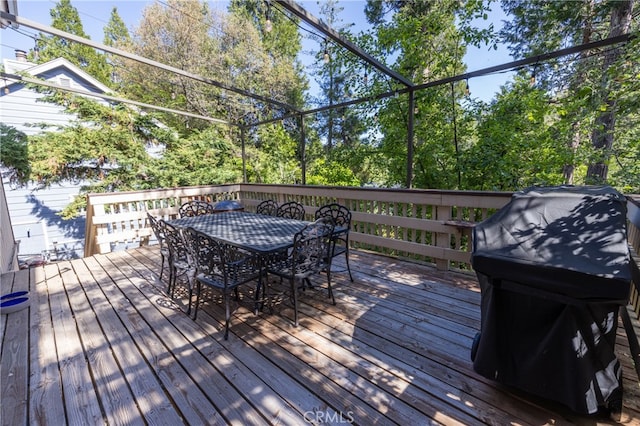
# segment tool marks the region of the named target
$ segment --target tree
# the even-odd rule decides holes
[[[124,22],[118,13],[117,8],[113,6],[109,21],[103,30],[104,32],[104,39],[103,43],[108,46],[115,47],[120,47],[129,45],[131,42],[131,38],[128,30]]]
[[[628,44],[605,49],[602,55],[586,52],[575,58],[562,58],[534,67],[537,83],[556,96],[556,101],[564,104],[565,120],[571,120],[564,127],[565,131],[560,136],[576,154],[572,158],[588,163],[585,182],[592,183],[604,183],[608,177],[609,158],[614,151],[626,151],[629,141],[616,138],[617,131],[615,125],[620,113],[612,93],[621,93],[620,86],[631,84],[629,80],[619,78],[631,65],[625,65],[626,59],[632,52]],[[514,17],[504,27],[502,35],[516,57],[523,57],[551,51],[568,46],[588,43],[607,37],[628,33],[635,30],[631,18],[635,1],[569,2],[502,0],[503,9]],[[571,162],[565,166],[565,180],[570,183],[574,181],[574,170],[581,165]],[[578,151],[587,139],[591,140],[592,152],[588,157],[578,156]]]
[[[173,132],[160,125],[152,116],[138,112],[125,105],[109,105],[90,99],[55,90],[51,90],[44,100],[65,107],[65,113],[77,115],[77,119],[64,127],[58,128],[30,137],[28,143],[28,152],[31,178],[43,187],[67,180],[82,180],[88,182],[82,189],[86,192],[110,192],[118,190],[137,190],[157,188],[159,183],[158,170],[161,160],[151,157],[147,149],[151,145],[171,146],[175,144],[175,136]],[[66,218],[76,215],[84,197],[80,197],[78,201],[64,211]]]
[[[391,67],[417,84],[459,74],[465,69],[462,60],[465,51],[462,34],[456,26],[456,17],[471,13],[457,1],[429,2],[385,2],[373,0],[367,3],[367,17],[374,26],[377,55],[386,58],[396,58]],[[460,113],[459,101],[465,87],[459,84],[452,87],[442,86],[417,93],[415,107],[414,171],[413,186],[425,188],[455,188],[460,184],[457,178],[459,169],[457,140],[465,140],[456,119]],[[409,112],[407,98],[403,96],[393,96],[380,101],[376,117],[381,140],[380,148],[387,160],[389,175],[388,186],[406,183],[407,133]],[[404,88],[376,74],[373,84],[373,92],[388,92]],[[387,21],[388,12],[394,13]]]
[[[283,183],[292,184],[301,182],[301,178],[300,157],[298,152],[299,142],[291,136],[291,135],[281,123],[275,123],[261,126],[257,129],[255,137],[260,141],[257,145],[258,149],[253,149],[249,151],[247,160],[250,168],[249,175],[252,182],[261,183]]]
[[[110,75],[105,57],[91,47],[64,39],[57,36],[40,33],[37,40],[35,50],[29,53],[31,60],[42,63],[62,57],[76,65],[101,82],[107,85],[110,83]],[[71,5],[70,0],[60,0],[50,11],[53,27],[66,32],[88,39],[91,39],[84,31],[77,9]]]
[[[4,167],[10,169],[10,179],[13,181],[24,183],[29,179],[30,170],[27,153],[28,153],[27,135],[13,127],[0,123],[0,155],[0,164]]]
[[[316,52],[315,76],[320,88],[320,97],[314,101],[319,105],[326,105],[331,108],[318,116],[317,125],[318,133],[325,138],[325,149],[329,154],[335,145],[346,142],[348,144],[353,140],[358,138],[357,131],[351,110],[346,108],[334,109],[333,105],[349,98],[350,87],[345,68],[349,58],[341,48],[335,48],[326,40],[317,40],[322,48]],[[339,16],[343,9],[336,0],[329,0],[320,4],[320,17],[332,28],[345,38],[349,38],[348,29],[350,25],[345,25]]]
[[[309,86],[298,56],[302,48],[301,37],[298,31],[298,18],[291,16],[274,3],[261,0],[232,0],[229,7],[229,12],[247,22],[252,24],[260,38],[271,72],[269,83],[265,86],[266,80],[252,84],[253,91],[266,88],[266,97],[279,100],[298,109],[304,109],[304,92]],[[300,166],[303,161],[309,161],[303,154],[314,142],[313,132],[306,120],[304,125],[305,147],[301,146],[302,132],[297,119],[282,120],[278,125],[264,125],[257,128],[249,125],[263,119],[267,119],[290,113],[287,109],[264,103],[254,103],[252,111],[244,117],[247,140],[253,143],[248,152],[249,169],[248,174],[258,182],[281,183],[294,183],[302,181]]]
[[[121,68],[128,71],[122,75],[129,96],[145,102],[159,104],[205,116],[225,119],[237,124],[249,122],[269,116],[279,107],[247,96],[243,96],[220,87],[231,87],[285,103],[299,101],[301,91],[295,67],[291,61],[291,53],[280,55],[268,51],[263,42],[264,38],[246,14],[217,12],[210,10],[206,3],[195,0],[171,0],[164,4],[154,3],[145,9],[139,26],[134,29],[132,51],[142,56],[210,79],[217,84],[211,84],[130,61],[123,61]],[[195,128],[203,129],[209,124],[195,119],[167,116],[166,121],[180,128],[184,134]]]
[[[464,151],[463,164],[465,185],[467,189],[483,190],[514,191],[533,185],[557,185],[563,183],[562,166],[566,161],[565,152],[568,148],[557,137],[557,113],[551,104],[545,91],[531,87],[529,76],[522,73],[516,77],[514,82],[505,86],[490,105],[479,104],[476,109],[478,142]]]
[[[131,38],[128,30],[122,19],[119,15],[115,6],[111,12],[109,21],[103,30],[104,32],[104,39],[103,43],[108,46],[114,47],[125,50],[131,47]],[[120,62],[117,56],[109,54],[107,54],[107,60],[108,64],[111,68],[110,79],[112,87],[118,90],[122,90],[120,75],[121,73],[118,67]]]
[[[610,70],[622,55],[623,48],[617,47],[608,51],[604,56],[601,67],[602,77],[601,87],[603,88],[600,94],[602,102],[607,107],[599,113],[594,124],[591,139],[592,144],[598,154],[596,158],[590,162],[587,172],[587,181],[597,183],[605,183],[607,178],[609,159],[614,141],[614,133],[616,117],[617,101],[610,95],[613,90],[612,85],[616,84],[615,79],[611,80]],[[631,26],[633,7],[633,0],[615,1],[611,7],[608,37],[614,37],[624,34],[628,34]]]

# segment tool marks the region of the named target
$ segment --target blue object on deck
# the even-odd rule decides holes
[[[29,297],[16,297],[0,302],[0,314],[7,314],[19,311],[29,306]]]

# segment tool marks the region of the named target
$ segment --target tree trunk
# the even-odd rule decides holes
[[[572,124],[572,137],[569,143],[569,148],[571,152],[571,162],[566,164],[563,169],[563,175],[565,184],[571,185],[574,183],[575,163],[575,155],[580,145],[582,138],[580,133],[581,129],[581,124],[579,115]],[[594,7],[593,0],[590,0],[585,6],[587,9],[589,18],[584,20],[585,25],[582,31],[582,44],[590,43],[592,40],[593,29],[592,24],[593,18],[592,18]],[[584,71],[579,71],[573,80],[579,85],[584,81]],[[584,59],[589,53],[586,51],[580,53],[579,56],[580,60]]]
[[[606,182],[608,170],[608,162],[614,139],[616,100],[610,97],[611,90],[609,82],[609,70],[621,55],[621,48],[615,48],[606,53],[603,61],[602,74],[603,98],[606,109],[596,118],[593,129],[591,139],[595,154],[588,167],[586,181],[590,184],[601,184]],[[625,0],[614,3],[611,14],[609,37],[613,37],[629,33],[634,0]]]
[[[573,136],[569,145],[572,155],[572,161],[564,166],[563,171],[564,180],[565,184],[570,185],[574,184],[575,161],[574,157],[580,144],[581,139],[580,130],[580,123],[576,121],[572,124]]]

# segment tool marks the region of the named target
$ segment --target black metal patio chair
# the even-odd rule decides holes
[[[190,217],[208,214],[213,214],[215,211],[214,207],[212,204],[202,200],[191,200],[186,202],[179,207],[179,217]]]
[[[225,310],[225,330],[224,339],[228,341],[230,318],[231,314],[229,297],[231,292],[235,293],[236,300],[239,300],[238,287],[257,280],[256,297],[260,291],[262,274],[261,261],[259,257],[246,251],[200,232],[192,228],[184,229],[184,235],[196,268],[195,283],[197,287],[194,314],[193,318],[196,320],[201,296],[202,285],[205,285],[222,293]]]
[[[163,227],[166,241],[169,251],[169,260],[170,270],[169,283],[167,293],[173,298],[179,277],[185,277],[189,293],[189,302],[186,314],[190,314],[191,308],[191,302],[193,290],[193,278],[195,274],[195,268],[191,261],[189,252],[181,230],[168,223],[160,219],[159,224]]]
[[[151,228],[158,243],[160,249],[161,261],[161,266],[160,275],[159,279],[162,280],[162,278],[165,266],[165,262],[168,261],[169,255],[169,250],[166,243],[165,233],[163,224],[160,224],[158,220],[154,216],[147,212],[147,217]]]
[[[330,203],[319,208],[315,213],[315,218],[329,217],[333,219],[335,227],[340,228],[339,230],[335,230],[332,236],[332,245],[330,253],[332,258],[340,255],[344,253],[347,269],[351,282],[354,281],[351,273],[349,261],[349,235],[351,224],[351,219],[352,215],[349,209],[345,206],[335,203]]]
[[[272,216],[276,216],[278,209],[278,205],[276,201],[272,200],[265,200],[257,205],[256,209],[256,213],[259,214]]]
[[[305,209],[303,205],[295,201],[290,201],[279,206],[276,213],[276,216],[300,220],[304,220],[305,216]]]
[[[335,300],[331,285],[330,257],[329,252],[331,245],[330,237],[333,231],[333,221],[327,218],[322,218],[307,226],[294,235],[294,243],[287,256],[276,256],[269,261],[267,273],[289,280],[294,307],[294,324],[298,326],[298,288],[295,282],[302,282],[300,288],[305,289],[308,284],[311,288],[309,277],[325,270],[327,277],[327,285],[328,295],[335,306]]]

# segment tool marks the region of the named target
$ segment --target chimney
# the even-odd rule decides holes
[[[27,55],[25,51],[16,49],[15,52],[15,56],[17,61],[20,62],[27,62]]]

